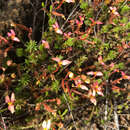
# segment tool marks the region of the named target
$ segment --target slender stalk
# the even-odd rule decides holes
[[[108,92],[108,86],[106,84],[106,93],[105,91],[106,95],[105,108],[105,117],[104,118],[105,122],[107,121],[108,111],[108,102],[107,98]],[[104,129],[105,130],[107,130],[107,127],[105,123]]]
[[[79,2],[75,8],[74,6],[74,8],[71,13],[70,13],[68,17],[64,23],[61,28],[61,31],[63,29],[65,25],[73,14],[79,5],[80,4]]]
[[[36,1],[36,5],[35,7],[33,3],[32,5],[34,12],[33,12],[34,14],[33,17],[34,15],[33,20],[32,33],[32,40],[36,39],[35,38],[36,23],[37,13],[38,1],[36,0],[35,3]]]
[[[65,93],[63,93],[64,98],[68,107],[70,114],[72,118],[72,120],[74,124],[74,126],[76,129],[77,130],[76,124],[74,120],[73,114],[69,104],[66,97]]]
[[[115,99],[114,102],[114,119],[116,127],[117,130],[119,130],[119,123],[117,111],[117,103]]]
[[[44,11],[43,17],[42,30],[42,35],[43,35],[45,27],[44,24],[45,26],[45,16],[46,12]],[[45,2],[45,10],[47,5],[47,0]]]
[[[95,110],[95,106],[94,105],[91,113],[89,117],[89,121],[91,121]]]

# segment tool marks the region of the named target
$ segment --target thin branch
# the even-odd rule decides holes
[[[45,16],[46,12],[45,10],[43,16],[42,31],[42,34],[41,39],[38,44],[39,46],[41,43],[43,34],[45,30],[45,25],[44,27],[45,23],[45,18],[46,14]],[[46,10],[48,0],[46,0],[45,3],[45,8]]]
[[[5,125],[4,117],[0,117],[2,118],[2,123],[4,127],[4,130],[7,130],[6,123]]]
[[[119,130],[119,124],[117,111],[117,104],[115,99],[114,101],[114,107],[115,105],[114,110],[114,119],[116,127],[117,130]]]
[[[72,111],[66,97],[65,93],[63,93],[64,98],[68,107],[70,114],[72,118],[72,120],[74,124],[74,126],[76,129],[77,130],[76,124],[74,120],[74,118],[72,112]]]
[[[95,21],[97,21],[99,15],[102,10],[102,7],[101,8],[98,12],[96,16]],[[96,32],[96,28],[97,26],[98,25],[94,26],[94,35],[97,36]],[[103,0],[101,4],[100,6],[102,6],[103,3]]]
[[[79,5],[80,4],[79,2],[75,8],[74,6],[74,8],[71,13],[70,13],[68,17],[64,23],[61,28],[62,31],[65,25],[73,14]]]
[[[36,0],[35,3],[36,1],[36,5],[35,7],[33,3],[31,3],[31,4],[33,8],[33,15],[34,13],[33,17],[34,15],[33,19],[32,32],[32,39],[33,41],[35,37],[36,23],[37,13],[38,1]]]
[[[128,0],[125,0],[121,7],[121,9],[124,5],[125,7],[125,3],[126,4]]]
[[[107,98],[108,92],[108,86],[106,84],[106,93],[105,91],[106,95],[105,108],[105,115],[104,120],[107,121],[108,111],[108,102]],[[107,127],[105,123],[104,130],[107,130]],[[107,80],[107,82],[108,82],[108,81]]]
[[[45,16],[46,12],[44,11],[43,17],[42,30],[42,36],[44,32],[45,27],[44,29],[45,21]],[[45,10],[47,5],[47,0],[45,2]]]

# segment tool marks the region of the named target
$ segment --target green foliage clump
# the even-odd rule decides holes
[[[124,5],[121,10],[121,14],[124,15],[124,14],[129,12],[130,11],[130,7],[128,5]]]
[[[35,30],[35,28],[30,29],[25,26],[23,30],[28,31],[28,41],[24,43],[18,41],[16,35],[9,33],[7,37],[0,36],[0,46],[2,42],[6,43],[0,49],[0,86],[4,94],[0,94],[5,98],[2,98],[2,106],[0,111],[5,117],[9,115],[9,111],[18,117],[23,113],[25,113],[25,120],[24,124],[27,125],[37,117],[39,118],[37,126],[39,130],[43,121],[51,119],[52,124],[51,125],[52,128],[62,128],[70,113],[73,123],[66,128],[71,129],[73,124],[74,127],[75,122],[80,116],[84,121],[83,126],[86,122],[88,124],[92,121],[104,124],[111,119],[111,117],[114,111],[114,103],[116,100],[120,104],[119,98],[124,101],[124,105],[117,105],[118,113],[122,113],[124,107],[127,111],[128,106],[123,94],[127,94],[124,82],[130,78],[124,73],[125,64],[123,61],[123,54],[129,47],[129,28],[130,24],[128,18],[128,13],[129,9],[128,4],[122,5],[121,1],[117,6],[110,6],[116,4],[113,2],[104,1],[104,3],[93,2],[80,0],[79,4],[77,6],[77,1],[68,3],[65,3],[68,1],[57,1],[53,3],[40,2],[40,9],[36,14],[43,13],[45,17],[42,19],[43,25],[39,22],[34,21],[40,26],[39,31],[41,35],[39,41],[32,37]],[[15,94],[15,100],[6,101],[8,97],[13,93]],[[107,119],[103,119],[103,111],[105,114],[106,108],[104,107],[110,107],[106,115]],[[82,118],[84,115],[76,115],[77,111],[81,111],[86,117]],[[36,128],[36,126],[32,125],[23,128]],[[9,56],[9,51],[14,52],[13,56]],[[14,111],[10,110],[10,104],[14,109]],[[77,126],[81,129],[81,123]],[[11,127],[17,128],[13,124]],[[3,113],[8,110],[7,114]],[[19,127],[21,130],[23,127]],[[109,8],[113,7],[113,9]]]

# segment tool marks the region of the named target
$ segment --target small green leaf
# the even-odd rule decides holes
[[[80,8],[84,10],[87,9],[88,5],[88,3],[89,2],[85,1],[86,2],[82,1],[80,7]]]
[[[123,6],[122,10],[121,8],[121,13],[122,15],[130,11],[130,7],[128,5],[124,5],[126,6]]]
[[[18,57],[22,57],[23,55],[23,48],[17,48],[16,50],[16,54]]]
[[[53,8],[52,4],[50,7],[50,12],[52,12]]]
[[[99,84],[102,83],[102,79],[99,79],[97,80]]]
[[[58,92],[60,82],[59,84],[59,80],[55,80],[52,84],[52,90],[56,92]]]
[[[65,40],[64,46],[73,46],[74,44],[74,38],[69,38],[66,42]]]
[[[118,105],[118,109],[122,109],[123,107],[123,105]]]
[[[68,109],[65,109],[66,110],[62,113],[61,117],[62,116],[63,118],[64,114],[65,116],[68,111]]]
[[[51,27],[56,21],[56,19],[50,16],[49,21],[49,26]]]
[[[50,72],[54,71],[56,68],[54,67],[51,66],[53,65],[48,65],[47,70]]]
[[[43,1],[42,4],[41,4],[44,9],[45,5]]]
[[[113,60],[115,57],[116,59],[116,57],[118,53],[119,52],[113,51],[115,50],[110,50],[110,51],[107,56],[104,60],[105,61],[109,60]]]
[[[37,49],[37,45],[35,41],[30,40],[30,41],[26,43],[26,48],[27,46],[26,51],[30,53],[36,51]]]
[[[110,24],[106,24],[108,25],[104,25],[101,30],[102,33],[106,33],[111,29],[112,25]]]
[[[40,44],[39,49],[41,52],[45,49],[44,48],[42,44]]]
[[[120,22],[125,24],[129,21],[128,17],[123,17],[120,21]]]
[[[120,64],[116,64],[115,67],[116,68],[120,69],[124,69],[125,65],[124,67],[124,63],[118,63]]]
[[[61,111],[59,109],[58,114],[61,115]]]

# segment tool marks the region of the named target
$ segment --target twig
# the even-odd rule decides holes
[[[75,8],[74,6],[74,8],[71,13],[70,13],[68,17],[64,23],[61,28],[62,31],[65,25],[73,14],[79,5],[80,4],[79,2]]]
[[[45,16],[46,12],[44,11],[43,19],[42,28],[42,36],[44,32],[45,27],[44,29],[45,20]],[[47,0],[45,2],[45,10],[47,5]]]
[[[114,108],[113,107],[112,101],[110,101],[111,109],[110,107],[110,112],[108,113],[108,117],[109,119],[112,114]]]
[[[66,97],[65,93],[63,93],[64,98],[68,107],[70,114],[72,118],[72,120],[74,124],[74,126],[76,129],[77,130],[76,124],[74,120],[74,118],[72,112],[72,111]]]
[[[121,8],[126,4],[128,0],[124,0],[126,1],[122,4]]]
[[[120,127],[129,128],[129,126],[127,125],[119,125]],[[129,129],[128,128],[128,130],[129,130]]]
[[[41,44],[42,38],[44,32],[45,26],[44,27],[45,23],[45,17],[46,11],[44,11],[43,17],[42,30],[42,34],[41,39],[38,44],[39,46]],[[45,10],[47,5],[47,0],[45,2]]]
[[[106,84],[106,95],[105,108],[105,115],[104,120],[107,121],[108,111],[107,112],[108,108],[108,102],[107,98],[108,92],[108,88]],[[108,129],[107,128],[106,124],[105,123],[104,130]]]
[[[14,130],[14,129],[25,130],[33,128],[39,127],[43,124],[41,123],[37,125],[35,124],[34,124],[27,126],[17,126],[17,128],[15,127],[11,128]]]
[[[117,104],[115,99],[114,102],[114,119],[116,127],[117,130],[119,130],[119,124],[117,112]]]
[[[34,11],[33,13],[34,13],[33,21],[32,30],[32,40],[34,40],[35,36],[36,23],[37,12],[38,2],[37,0],[34,2],[36,2],[36,6],[33,6],[35,5],[31,3]]]
[[[6,123],[5,125],[4,119],[5,118],[1,117],[2,119],[2,123],[4,127],[4,130],[7,130]]]
[[[96,16],[95,22],[96,21],[97,21],[99,15],[102,9],[102,6],[101,8],[98,12]],[[97,36],[96,31],[96,26],[94,26],[94,35]],[[102,1],[101,6],[103,3]]]
[[[93,106],[92,111],[90,115],[88,120],[91,121],[94,114],[95,106]]]
[[[118,129],[111,127],[113,126],[107,125],[107,128],[111,128],[111,130],[116,130]]]
[[[69,27],[70,29],[71,25],[67,25],[69,26],[67,27],[62,31],[65,32]],[[77,16],[77,13],[76,13],[72,15],[74,16],[73,17]]]

